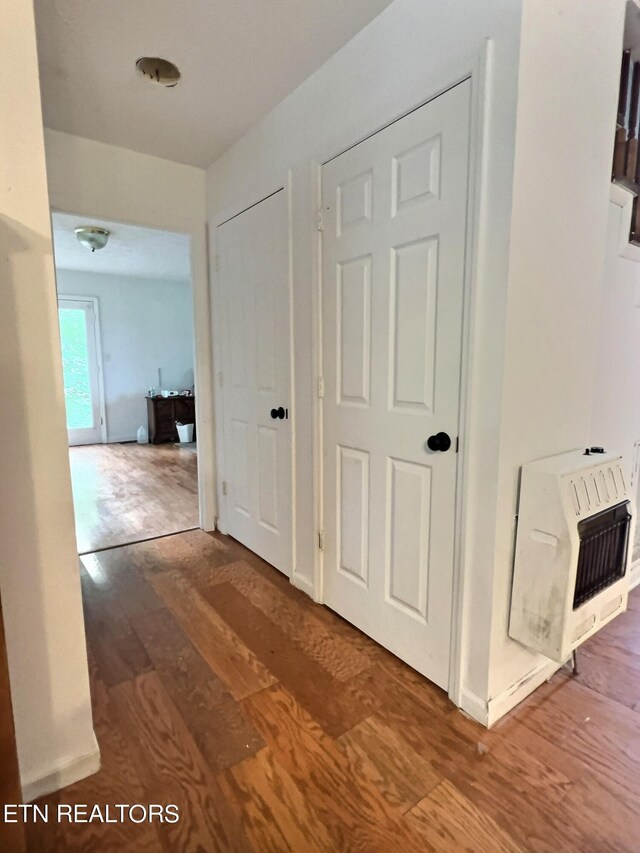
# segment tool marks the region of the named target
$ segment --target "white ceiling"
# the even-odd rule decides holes
[[[107,0],[35,0],[44,120],[46,127],[205,168],[387,6],[392,0]],[[175,88],[165,89],[136,75],[135,60],[144,55],[161,56],[179,65],[183,78]]]
[[[54,212],[52,216],[56,268],[156,279],[190,280],[189,238],[185,235]],[[77,241],[74,228],[84,225],[96,225],[108,229],[111,233],[106,247],[93,253]]]

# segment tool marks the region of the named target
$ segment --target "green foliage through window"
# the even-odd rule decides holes
[[[85,315],[82,309],[59,308],[59,317],[62,351],[63,372],[67,422],[68,429],[93,428],[93,419]]]

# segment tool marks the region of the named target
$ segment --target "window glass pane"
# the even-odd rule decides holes
[[[85,311],[79,309],[60,308],[59,312],[62,352],[64,387],[68,429],[94,428],[93,419],[85,315]]]

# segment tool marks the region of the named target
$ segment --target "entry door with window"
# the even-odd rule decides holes
[[[324,403],[324,603],[440,686],[448,686],[456,494],[456,438],[458,429],[467,196],[470,83],[466,81],[328,163],[323,169],[323,339],[325,392]]]
[[[222,373],[223,431],[224,524],[228,533],[284,573],[290,576],[292,567],[292,482],[290,396],[291,391],[288,214],[286,193],[282,190],[218,227],[217,236]]]
[[[66,414],[69,445],[100,443],[102,439],[101,405],[95,305],[93,301],[60,298],[58,302],[58,310],[61,341]]]

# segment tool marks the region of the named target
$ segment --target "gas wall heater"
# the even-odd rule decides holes
[[[574,451],[525,465],[522,470],[509,633],[512,638],[560,663],[565,662],[575,648],[625,609],[627,605],[629,544],[632,539],[632,499],[619,454],[605,453],[600,447]]]

